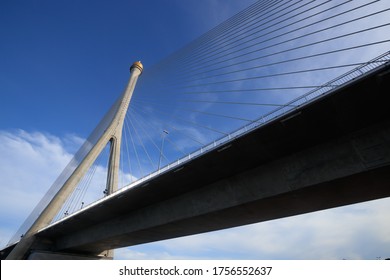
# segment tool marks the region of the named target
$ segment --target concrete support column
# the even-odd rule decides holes
[[[106,187],[107,195],[109,195],[115,192],[118,188],[118,180],[119,174],[118,174],[120,162],[121,133],[117,133],[120,134],[116,136],[111,138],[110,143],[110,152],[108,165],[108,169]]]

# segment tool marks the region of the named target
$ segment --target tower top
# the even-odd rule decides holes
[[[142,74],[143,69],[143,65],[142,65],[141,61],[136,61],[136,63],[135,61],[131,67],[130,66],[130,71],[134,68],[135,68],[139,69]]]

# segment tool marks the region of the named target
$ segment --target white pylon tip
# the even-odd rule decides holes
[[[141,61],[136,61],[136,63],[135,61],[131,67],[130,66],[130,71],[134,68],[135,68],[139,69],[142,74],[143,69],[143,65],[142,65]]]

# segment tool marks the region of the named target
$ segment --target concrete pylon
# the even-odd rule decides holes
[[[106,188],[108,194],[115,192],[118,187],[118,180],[120,156],[120,149],[122,134],[122,130],[125,116],[130,103],[137,80],[144,69],[140,61],[134,63],[130,68],[130,77],[126,89],[121,97],[119,107],[113,118],[111,123],[103,134],[60,189],[30,228],[11,252],[6,259],[23,259],[35,241],[35,233],[44,227],[48,226],[63,206],[69,196],[75,189],[80,181],[109,142],[110,144],[110,152]],[[103,253],[108,257],[112,256],[112,251],[110,250]]]

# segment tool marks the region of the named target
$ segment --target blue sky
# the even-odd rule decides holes
[[[135,60],[142,60],[146,68],[154,64],[207,30],[240,7],[245,7],[245,1],[233,1],[235,8],[224,8],[225,14],[211,10],[204,6],[216,6],[216,2],[210,5],[207,0],[199,1],[172,1],[119,1],[114,5],[106,1],[17,1],[1,1],[1,56],[2,114],[8,118],[1,118],[1,127],[8,129],[23,127],[30,130],[49,131],[57,135],[73,133],[86,137],[121,92],[127,82],[129,65]],[[93,100],[94,106],[87,106]]]
[[[142,60],[146,71],[158,62],[255,1],[208,0],[115,1],[115,4],[107,1],[3,1],[0,5],[0,141],[0,187],[3,193],[0,199],[0,245],[4,245],[16,230],[62,170],[77,149],[121,93],[129,76],[128,67],[136,60]],[[117,258],[172,259],[176,258],[285,259],[373,259],[379,256],[388,257],[390,246],[390,227],[388,223],[389,199],[375,201],[222,231],[117,250]],[[159,146],[164,127],[161,121],[166,116],[153,109],[157,101],[162,111],[201,110],[245,118],[254,118],[258,110],[203,104],[192,106],[177,105],[174,92],[158,91],[135,95],[136,102],[131,112],[141,137],[154,139]],[[302,93],[293,91],[289,97],[283,92],[272,95],[251,97],[232,94],[221,99],[219,95],[200,96],[187,95],[185,99],[209,101],[231,101],[244,100],[250,102],[265,100],[269,102],[283,103]],[[188,115],[191,120],[227,131],[239,126],[243,122],[223,119],[210,119],[204,116],[190,114],[186,111],[175,116],[182,117]],[[205,143],[221,135],[178,121],[169,124]],[[336,73],[327,73],[321,77],[305,76],[301,85],[319,85],[349,69],[341,69]],[[188,152],[200,146],[189,139],[181,138],[170,129],[170,139]],[[354,53],[364,61],[372,58],[389,49],[389,44]],[[383,37],[383,29],[370,32],[369,40]],[[196,87],[196,91],[219,90],[224,88],[205,86]],[[174,145],[167,142],[166,153],[174,158]],[[364,38],[342,41],[339,46],[352,44]],[[269,87],[280,81],[269,80],[260,85]],[[338,56],[339,64],[351,62],[344,56]],[[326,51],[326,47],[318,46],[309,52]],[[374,12],[387,3],[372,4]],[[285,86],[289,86],[294,80],[284,79]],[[243,83],[235,83],[231,88],[239,88]],[[151,132],[149,137],[143,132],[144,127]],[[273,67],[269,71],[278,71],[282,67]],[[260,69],[250,75],[261,75]],[[292,68],[285,64],[284,72]],[[204,81],[217,81],[221,77]],[[378,24],[389,21],[383,18]],[[366,22],[358,22],[363,26],[367,26]],[[239,77],[248,77],[246,72]],[[250,88],[254,83],[245,83]],[[232,75],[224,78],[232,79]]]

